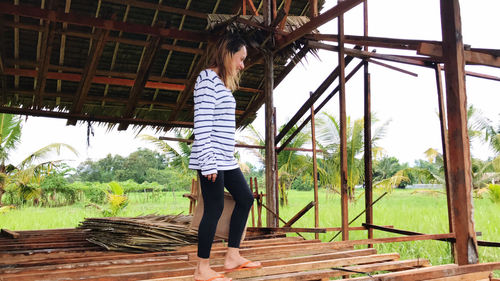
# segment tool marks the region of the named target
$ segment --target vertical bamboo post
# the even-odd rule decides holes
[[[451,218],[456,239],[454,250],[455,262],[461,265],[478,263],[478,253],[476,235],[474,227],[472,195],[471,197],[472,182],[470,148],[467,126],[467,118],[465,76],[465,62],[461,28],[459,0],[441,0],[442,49],[447,51],[443,55],[445,74],[448,127],[448,143],[449,155],[448,176],[450,185],[452,214]]]
[[[276,152],[275,156],[275,160],[274,167],[276,175],[275,189],[276,195],[275,193],[276,199],[276,225],[279,226],[279,207],[280,205],[279,200],[280,196],[279,195],[280,191],[279,190],[279,179],[278,160],[278,152]],[[273,123],[275,124],[274,129],[274,133],[275,137],[277,135],[276,108],[275,106],[273,109]],[[288,198],[284,198],[285,200]]]
[[[339,65],[339,104],[340,126],[340,159],[341,163],[340,167],[341,185],[341,206],[342,222],[341,226],[342,230],[342,241],[349,240],[348,219],[348,196],[347,173],[347,151],[346,128],[346,124],[347,120],[346,115],[345,81],[344,35],[344,24],[343,15],[339,15],[338,20],[338,45],[339,49],[338,53]],[[339,0],[338,3],[343,2]]]
[[[252,226],[253,227],[255,227],[255,220],[254,209],[255,201],[252,205],[251,210]],[[253,196],[255,197],[254,194],[255,196],[253,185],[253,180],[251,176],[250,179],[250,188]]]
[[[448,172],[448,162],[449,156],[447,131],[445,105],[444,103],[443,88],[441,73],[441,66],[436,62],[435,68],[436,82],[438,98],[438,103],[440,123],[441,135],[442,146],[443,156],[443,162],[447,200],[448,221],[449,225],[449,232],[453,234],[453,218],[451,193]],[[455,244],[451,243],[452,249],[453,252],[454,245]]]
[[[372,184],[373,180],[372,165],[372,154],[371,131],[371,84],[370,74],[368,71],[368,62],[365,61],[364,72],[364,153],[365,175],[365,205],[366,213],[365,220],[367,224],[373,224],[373,209],[372,205],[373,199],[373,189]],[[368,239],[373,239],[373,229],[368,227]],[[371,248],[374,246],[370,243],[367,247]]]
[[[258,182],[256,176],[254,179],[255,191],[257,195],[257,217],[258,215],[257,221],[257,225],[258,227],[262,227],[262,194],[259,194],[258,186]]]
[[[316,0],[309,0],[309,14],[310,18],[312,18],[318,16],[318,1]]]
[[[311,106],[311,133],[312,139],[313,161],[313,170],[314,192],[314,207],[315,227],[318,228],[319,226],[319,209],[318,186],[317,163],[316,147],[315,124],[314,104],[312,105]],[[319,239],[319,233],[315,233],[315,239]],[[310,92],[310,96],[314,93]]]
[[[373,209],[372,205],[373,199],[373,191],[372,154],[371,131],[371,79],[367,61],[365,61],[364,66],[364,147],[365,181],[365,207],[366,211],[365,220],[367,224],[373,224]],[[365,0],[363,4],[364,32],[364,37],[368,36],[368,5],[367,0]],[[368,239],[373,239],[373,229],[368,227]],[[368,52],[368,47],[366,44],[363,49]],[[373,244],[368,244],[368,248],[373,248]]]
[[[276,193],[276,181],[275,160],[276,156],[275,147],[275,125],[273,117],[273,86],[274,82],[273,67],[273,53],[269,50],[264,50],[264,74],[265,84],[264,88],[265,100],[265,120],[266,124],[265,131],[266,153],[265,163],[266,183],[266,204],[269,209],[266,213],[266,223],[268,227],[277,227],[277,217],[272,213],[276,213],[276,206],[277,202]],[[272,19],[272,13],[271,0],[264,0],[263,5],[263,14],[265,26],[270,26]]]

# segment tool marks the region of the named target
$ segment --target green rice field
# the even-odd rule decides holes
[[[387,195],[374,205],[374,224],[386,226],[429,234],[448,233],[448,227],[446,197],[443,193],[434,191],[396,190]],[[28,230],[76,227],[84,218],[101,216],[100,212],[96,207],[81,203],[70,206],[51,208],[45,208],[29,206],[17,208],[0,215],[0,227],[12,230]],[[188,213],[189,200],[182,197],[182,192],[174,193],[158,193],[154,194],[140,193],[129,194],[130,204],[118,215],[123,216],[136,216],[150,214],[171,214]],[[416,241],[381,244],[375,244],[375,248],[381,253],[397,252],[401,255],[401,259],[413,259],[418,258],[429,259],[433,265],[453,263],[449,243],[437,241]],[[500,242],[500,204],[485,199],[474,199],[475,229],[482,234],[478,239],[488,241]],[[321,190],[319,196],[320,227],[339,227],[341,220],[339,195]],[[286,221],[314,199],[312,191],[291,191],[289,193],[289,205],[280,209],[280,216]],[[485,262],[500,261],[500,248],[488,247],[479,247],[480,261]],[[364,196],[358,191],[358,200],[349,204],[349,219],[353,218],[364,210]],[[314,227],[314,212],[312,208],[308,213],[293,225],[293,227]],[[351,231],[349,239],[367,239],[367,231]],[[398,236],[394,234],[374,230],[375,238]],[[329,241],[336,232],[320,233],[320,240]],[[364,220],[363,215],[351,225],[359,227]],[[304,236],[308,239],[313,239],[315,235],[307,232]],[[374,200],[379,197],[382,193],[374,193]],[[341,240],[341,234],[335,240]]]

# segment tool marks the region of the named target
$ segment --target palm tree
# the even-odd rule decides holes
[[[301,154],[297,151],[289,150],[283,150],[277,155],[278,169],[278,185],[280,197],[280,205],[283,206],[288,203],[288,191],[296,179],[300,177],[311,177],[312,165],[305,155]],[[249,141],[247,142],[257,145],[264,146],[265,142],[261,134],[251,125],[248,125],[245,130],[248,134],[244,137]],[[301,147],[310,141],[310,135],[306,132],[299,132],[287,146],[293,148],[299,148]],[[265,150],[253,150],[255,155],[263,165],[265,161]],[[280,143],[280,145],[297,130],[297,126],[293,126]],[[284,125],[279,129],[283,129]]]
[[[8,175],[11,183],[17,191],[20,197],[23,201],[40,198],[41,190],[39,186],[43,179],[55,171],[56,166],[60,164],[63,160],[45,160],[54,152],[58,155],[60,154],[62,149],[66,149],[73,153],[76,157],[78,153],[72,146],[62,143],[53,143],[39,149],[28,156],[16,166],[12,166],[13,168]]]
[[[191,153],[191,148],[189,144],[185,142],[178,142],[178,148],[169,145],[167,141],[161,140],[154,136],[142,134],[137,137],[141,139],[151,143],[158,149],[166,154],[166,155],[170,160],[169,165],[178,169],[183,173],[186,174],[192,173],[188,166],[189,166],[189,157]],[[181,129],[175,131],[175,137],[182,139],[187,139],[191,138],[192,132],[191,130],[185,130]]]
[[[40,191],[36,187],[40,182],[54,167],[60,161],[53,161],[39,162],[45,159],[53,152],[60,153],[61,149],[65,148],[78,155],[75,149],[66,144],[58,143],[51,144],[42,148],[26,157],[19,165],[15,166],[11,164],[7,164],[8,159],[11,152],[15,151],[16,147],[20,143],[22,127],[20,116],[9,114],[0,114],[0,207],[2,197],[5,191],[7,184],[12,183],[24,200],[37,197]]]
[[[322,183],[334,189],[340,190],[340,124],[335,117],[327,113],[323,113],[323,117],[318,120],[319,135],[318,133],[319,146],[325,153],[324,158],[320,161],[323,173],[320,177]],[[348,175],[347,182],[350,198],[354,199],[354,186],[362,182],[364,167],[363,155],[364,145],[363,118],[351,122],[351,117],[347,117],[346,131],[347,143],[347,162]],[[371,141],[373,150],[378,151],[382,149],[375,144],[385,135],[385,129],[390,121],[387,121],[379,127],[374,130]],[[377,119],[373,116],[372,123],[376,123]]]
[[[8,177],[7,174],[14,168],[6,164],[10,152],[19,144],[21,136],[21,119],[18,115],[4,114],[0,114],[0,206],[2,206],[2,197],[5,191],[5,187],[8,181]]]

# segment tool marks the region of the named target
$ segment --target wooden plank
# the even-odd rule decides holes
[[[242,271],[230,273],[226,275],[231,278],[240,278],[262,276],[266,276],[268,275],[303,271],[346,266],[356,264],[372,263],[386,261],[390,261],[399,259],[399,254],[378,254],[380,255],[375,255],[356,257],[343,258],[321,261],[308,262],[274,266],[269,266],[250,271]]]
[[[337,251],[344,250],[348,248],[352,247],[352,245],[348,245],[337,243],[321,243],[312,243],[305,245],[304,244],[286,245],[272,246],[258,247],[246,249],[241,249],[240,251],[242,255],[246,255],[251,254],[255,255],[258,254],[262,254],[270,252],[287,251],[292,253],[300,249],[301,252],[307,250],[316,250],[320,249]],[[216,258],[221,257],[225,255],[225,250],[220,251],[211,251],[211,258]],[[190,259],[196,257],[195,253],[190,254]]]
[[[405,70],[401,68],[396,67],[391,65],[386,64],[373,59],[367,59],[368,62],[376,64],[387,68],[390,69],[403,73],[416,77],[418,77],[418,74],[410,71]]]
[[[381,226],[364,223],[362,225],[368,228],[384,231],[392,233],[395,233],[405,235],[426,235],[418,232],[403,230],[393,228],[389,228]],[[451,242],[454,241],[454,238],[441,238],[435,240]]]
[[[268,232],[299,232],[318,233],[326,233],[326,228],[304,228],[284,227],[257,227],[259,228],[254,228],[257,229],[262,230]]]
[[[500,262],[494,262],[492,263],[472,264],[459,266],[455,264],[449,264],[424,268],[384,274],[375,275],[374,278],[370,277],[365,277],[345,279],[351,281],[371,281],[375,278],[380,281],[384,280],[399,281],[411,281],[430,280],[440,278],[463,275],[471,273],[491,271],[496,269],[500,269]]]
[[[136,73],[115,71],[99,70],[99,69],[96,71],[96,75],[105,76],[109,76],[121,78],[126,78],[134,80],[136,79],[137,75]],[[187,79],[172,78],[166,77],[154,76],[150,76],[150,81],[171,83],[178,84],[183,84],[187,82]],[[83,72],[83,68],[65,66],[61,65],[57,65],[49,64],[49,70],[56,70],[60,72],[72,72],[81,73]],[[33,61],[8,59],[7,58],[6,63],[11,65],[15,64],[33,68],[37,67],[37,63]],[[259,91],[254,89],[249,90],[252,91]],[[133,81],[132,83],[129,85],[133,85]],[[111,40],[107,40],[108,42]]]
[[[446,277],[441,278],[429,279],[429,281],[490,281],[489,277],[491,273],[490,271],[485,271],[487,272],[477,272],[459,275],[458,276]]]
[[[467,121],[467,104],[464,68],[465,64],[464,51],[461,32],[460,10],[458,0],[441,0],[441,19],[443,46],[447,51],[444,57],[447,111],[448,115],[448,133],[449,155],[448,176],[450,183],[453,228],[456,235],[456,241],[454,250],[455,262],[461,265],[473,263],[477,263],[479,259],[474,224],[471,190],[472,190],[471,160]]]
[[[327,269],[325,270],[317,270],[302,272],[280,274],[268,276],[262,276],[254,278],[243,279],[246,281],[293,281],[316,280],[324,278],[328,278],[327,281],[331,278],[343,276],[347,272],[340,270]],[[353,266],[347,266],[343,269],[361,272],[387,271],[411,269],[416,267],[429,266],[429,262],[426,260],[419,259],[417,260],[407,260],[383,262],[378,262],[373,264],[369,264]]]
[[[131,124],[142,125],[158,126],[167,127],[172,126],[176,127],[191,128],[193,127],[193,122],[177,121],[154,120],[146,119],[133,118],[127,119],[105,116],[91,116],[84,114],[72,114],[61,112],[55,112],[42,110],[38,110],[23,108],[19,108],[0,106],[0,113],[5,113],[14,114],[35,116],[57,118],[64,119],[68,119],[75,118],[79,120],[86,121],[100,122],[117,123],[123,122]]]
[[[126,104],[128,100],[127,98],[123,98],[98,96],[88,96],[87,98],[88,104],[92,105],[92,102],[97,103],[101,106],[103,102],[109,102]],[[58,92],[60,93],[49,92],[45,92],[45,97],[57,98],[57,97],[61,98],[61,101],[65,101],[70,104],[75,96],[69,93]],[[168,108],[175,108],[176,104],[167,102],[154,101],[147,99],[140,99],[137,101],[138,105],[147,105],[152,104]],[[32,97],[35,91],[30,90],[26,91],[22,90],[7,90],[7,92],[13,94],[17,94],[20,96],[28,96]],[[236,111],[236,114],[240,113],[242,111]]]
[[[487,53],[468,50],[465,50],[464,53],[465,64],[473,64],[490,66],[495,67],[500,67],[500,57]],[[428,43],[422,42],[419,46],[417,53],[423,55],[431,56],[439,59],[444,60],[442,52],[442,47],[440,44],[432,43]]]
[[[0,234],[4,236],[12,239],[16,239],[20,237],[20,234],[17,232],[6,229],[1,229]]]
[[[348,35],[344,35],[345,39],[345,43],[362,46],[366,46],[386,48],[396,49],[411,50],[418,50],[420,44],[424,43],[435,44],[441,44],[441,42],[437,41],[422,40],[408,39],[401,39],[381,37],[367,36]],[[338,34],[307,34],[305,38],[318,41],[325,41],[338,42]]]
[[[141,60],[138,72],[137,77],[131,90],[129,94],[129,100],[123,113],[121,118],[132,118],[134,114],[135,110],[137,106],[137,102],[146,84],[151,70],[151,66],[155,58],[157,52],[162,41],[162,37],[151,37],[146,47],[145,46],[144,54]],[[128,127],[128,123],[120,123],[117,130],[126,130]]]
[[[92,262],[86,263],[61,265],[56,267],[52,266],[48,266],[24,269],[21,271],[10,270],[9,273],[0,275],[3,280],[7,281],[19,279],[26,280],[36,280],[42,278],[49,278],[53,279],[62,278],[79,278],[96,276],[96,270],[98,270],[100,279],[106,278],[112,276],[121,280],[136,280],[142,278],[150,278],[170,276],[192,275],[194,271],[193,263],[176,260],[171,257],[171,260],[157,261],[148,260],[138,264],[135,260],[130,260],[126,263],[121,261],[117,266],[117,262],[97,263]],[[364,259],[361,251],[353,252],[349,254],[343,253],[328,253],[303,257],[288,257],[280,259],[265,260],[261,260],[264,267],[319,261],[323,261],[335,259],[344,259],[349,258],[355,260]],[[223,271],[224,258],[220,258],[211,262],[213,269],[217,271]],[[396,254],[388,254],[384,255],[370,255],[370,257],[376,256],[380,259],[396,259],[400,256]]]
[[[112,30],[141,34],[159,36],[183,40],[201,42],[201,41],[206,42],[210,36],[208,32],[194,31],[182,31],[172,28],[162,28],[152,27],[148,25],[128,23],[84,16],[74,13],[68,13],[45,10],[29,5],[15,5],[4,2],[0,2],[0,13],[18,16],[36,18],[77,25]]]
[[[344,258],[321,261],[306,262],[300,263],[271,266],[265,266],[265,267],[253,270],[232,272],[225,275],[233,279],[238,278],[238,280],[251,277],[254,278],[258,277],[261,280],[267,276],[271,275],[295,272],[301,272],[310,270],[314,270],[332,267],[338,267],[356,264],[379,262],[398,259],[399,254],[386,254],[382,255],[377,255],[367,256],[348,258]],[[153,280],[158,281],[176,281],[193,280],[186,276],[179,276],[181,277],[159,278]]]
[[[285,227],[290,227],[304,215],[313,207],[315,206],[315,204],[312,200],[311,202],[298,212],[288,221],[282,226]],[[315,226],[316,228],[318,227],[316,226]],[[316,239],[318,239],[317,237]]]
[[[411,241],[430,240],[435,240],[443,238],[450,238],[454,237],[454,233],[448,233],[444,234],[434,234],[418,235],[402,237],[377,238],[371,239],[355,240],[336,242],[331,242],[339,245],[337,246],[348,246],[361,245],[381,243],[405,242]]]
[[[325,23],[335,18],[356,6],[364,0],[347,0],[339,3],[337,5],[325,12],[312,19],[308,22],[302,26],[298,28],[286,36],[283,37],[277,41],[277,50],[279,50],[310,32]]]
[[[356,49],[344,48],[345,54],[351,56],[361,58],[373,58],[395,62],[408,64],[413,65],[421,66],[430,67],[430,63],[435,62],[439,62],[435,59],[430,57],[412,57],[395,55],[377,54],[377,53],[358,50]],[[327,50],[334,51],[338,52],[338,47],[336,46],[315,42],[309,40],[308,45],[311,48],[315,48]]]
[[[99,76],[94,76],[91,83],[102,84],[107,84],[133,87],[135,80],[133,79],[114,78]],[[46,75],[47,79],[70,81],[77,82],[81,81],[82,74],[51,72],[47,72]],[[185,89],[184,85],[148,81],[145,86],[147,88],[168,90],[181,91]],[[38,75],[38,71],[34,70],[24,69],[6,68],[4,75],[12,75],[28,77],[35,77]]]
[[[466,71],[466,75],[475,77],[487,79],[496,81],[500,81],[500,77],[491,75],[484,74],[470,71]]]

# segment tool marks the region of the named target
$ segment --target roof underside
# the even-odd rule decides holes
[[[0,16],[0,60],[3,74],[1,80],[3,113],[14,107],[20,113],[67,118],[70,125],[83,120],[120,124],[119,129],[126,129],[129,124],[136,126],[152,126],[156,128],[188,127],[192,126],[192,84],[205,59],[207,44],[215,35],[210,25],[233,17],[226,15],[241,14],[241,1],[219,0],[171,0],[167,1],[143,0],[101,0],[97,1],[77,0],[15,0],[1,3]],[[237,113],[238,126],[243,126],[252,122],[262,102],[264,70],[258,50],[249,50],[250,65],[243,74],[239,89],[234,93],[237,103]],[[293,0],[283,32],[290,32],[309,20],[302,16],[308,13],[308,0]],[[286,63],[301,49],[296,43],[275,57],[274,75],[281,82]],[[233,29],[243,26],[263,32],[258,26],[259,18],[244,17],[243,22],[231,25]],[[283,8],[285,0],[277,0],[278,8]],[[253,4],[258,9],[262,1],[254,0]],[[247,14],[253,13],[248,6]],[[258,23],[252,27],[248,22]]]

